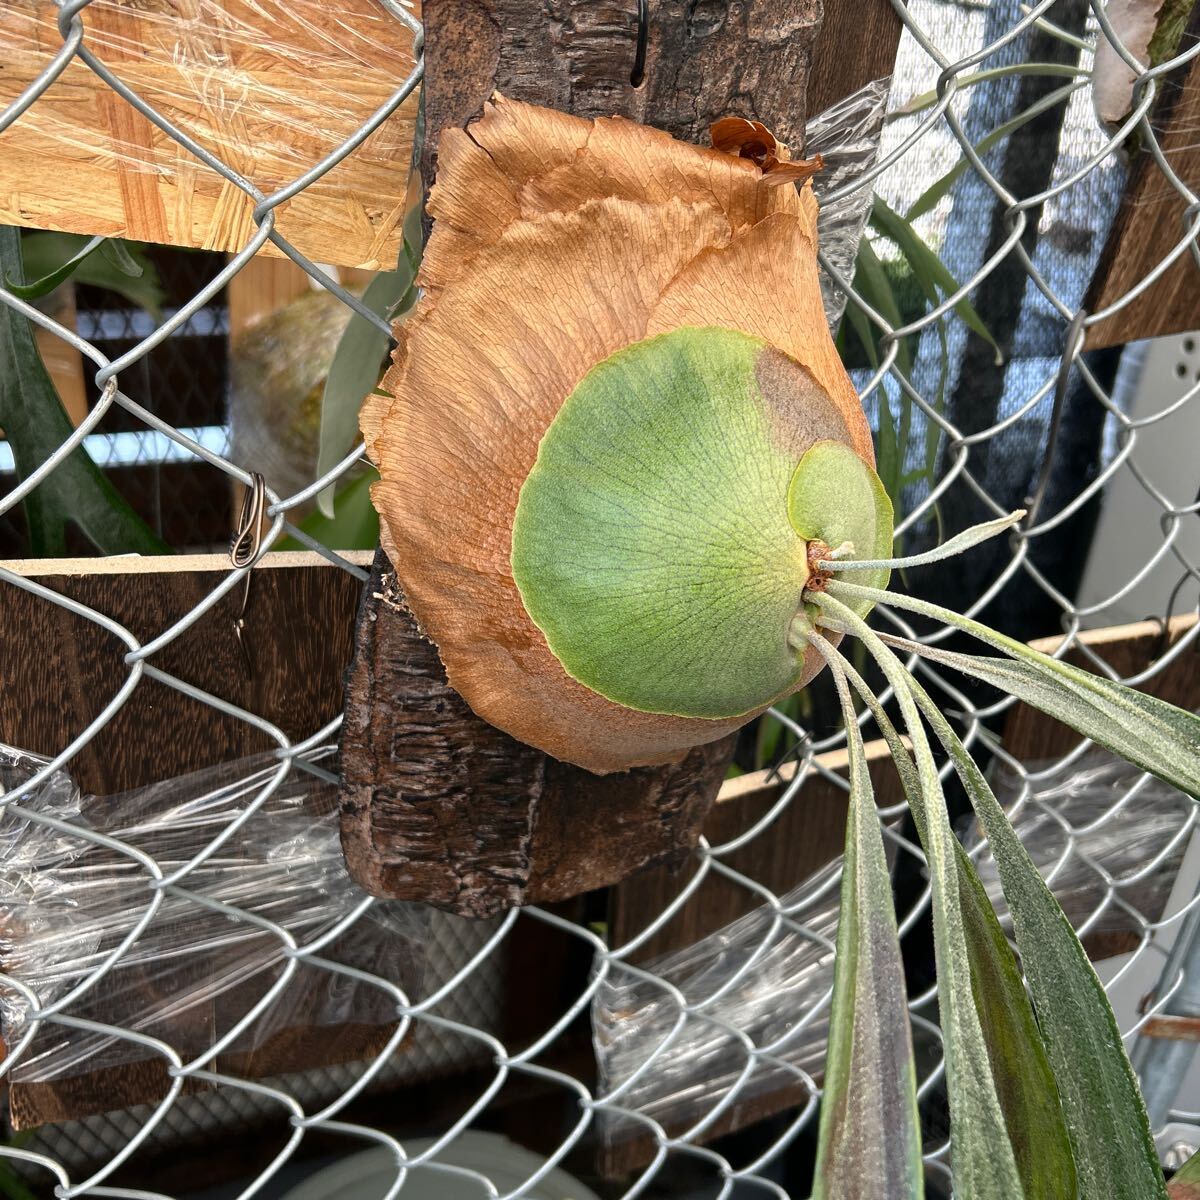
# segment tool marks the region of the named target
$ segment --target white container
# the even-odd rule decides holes
[[[513,1192],[543,1166],[546,1160],[497,1134],[465,1131],[438,1154],[434,1165],[409,1169],[396,1200],[483,1200],[497,1194],[502,1196]],[[397,1181],[397,1168],[394,1154],[383,1146],[347,1157],[313,1175],[285,1195],[281,1200],[384,1200]],[[522,1195],[530,1200],[599,1200],[596,1194],[559,1168],[554,1168]],[[435,1142],[427,1138],[401,1141],[409,1158],[417,1157]],[[437,1169],[438,1164],[475,1174],[465,1174]],[[491,1192],[480,1177],[490,1180],[497,1192]]]

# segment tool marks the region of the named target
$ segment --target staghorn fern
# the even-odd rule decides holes
[[[373,490],[384,542],[414,615],[437,646],[451,682],[480,715],[546,752],[599,773],[679,760],[691,746],[720,738],[830,668],[850,737],[851,789],[834,994],[815,1193],[822,1200],[910,1200],[923,1190],[910,1028],[891,891],[851,694],[858,691],[889,741],[930,866],[956,1195],[973,1200],[1152,1200],[1166,1195],[1140,1094],[1105,996],[1085,953],[961,741],[892,647],[927,657],[1020,696],[1193,795],[1200,791],[1200,720],[1179,710],[1056,661],[958,614],[886,591],[891,569],[951,557],[1008,528],[1019,514],[969,530],[921,557],[892,559],[893,517],[860,405],[826,330],[817,282],[813,193],[788,185],[808,172],[758,124],[721,122],[717,148],[705,151],[620,119],[588,121],[496,98],[471,130],[444,133],[430,209],[436,221],[419,279],[424,294],[401,328],[393,366],[362,412],[362,430],[381,477]],[[935,740],[948,752],[991,842],[1014,925],[1020,968],[968,858],[953,835],[934,757]],[[880,601],[911,609],[974,635],[999,656],[955,653],[877,634],[864,619]],[[911,751],[837,642],[856,637],[894,690]]]

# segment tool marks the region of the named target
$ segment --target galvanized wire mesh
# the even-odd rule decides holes
[[[801,723],[783,717],[801,746],[799,771],[767,814],[722,844],[701,844],[693,873],[641,932],[616,946],[600,930],[536,908],[511,913],[442,957],[449,968],[419,996],[408,996],[386,969],[366,973],[325,957],[332,932],[306,942],[263,915],[225,906],[229,920],[249,922],[278,938],[282,970],[257,1004],[205,1052],[188,1057],[163,1040],[115,1024],[93,1031],[138,1045],[167,1064],[171,1087],[158,1105],[74,1124],[0,1149],[28,1180],[61,1196],[153,1194],[113,1180],[135,1178],[139,1147],[250,1112],[277,1112],[288,1124],[278,1155],[236,1190],[242,1197],[276,1185],[309,1137],[321,1133],[342,1140],[347,1154],[369,1143],[385,1146],[395,1170],[388,1196],[400,1195],[421,1172],[479,1179],[488,1195],[530,1196],[555,1167],[596,1136],[632,1126],[654,1139],[650,1162],[612,1194],[683,1194],[672,1172],[680,1163],[708,1174],[708,1195],[790,1195],[781,1170],[790,1146],[812,1126],[819,1104],[820,1024],[829,1002],[836,868],[783,897],[729,863],[734,853],[767,838],[814,773],[845,786],[817,757],[845,743],[842,733],[817,738]],[[940,249],[955,260],[959,287],[906,325],[891,322],[851,290],[851,300],[881,332],[882,363],[857,375],[868,411],[903,405],[941,430],[938,474],[913,488],[900,532],[918,530],[952,487],[968,488],[984,510],[1006,511],[981,450],[1016,431],[1050,444],[1055,387],[1076,379],[1108,433],[1103,468],[1015,532],[1006,564],[967,599],[976,612],[1019,580],[1041,592],[1061,615],[1062,653],[1079,646],[1082,630],[1124,617],[1123,600],[1165,560],[1194,583],[1200,576],[1180,534],[1196,517],[1195,480],[1155,479],[1139,461],[1139,443],[1154,429],[1195,439],[1196,377],[1186,370],[1176,394],[1133,416],[1082,358],[1082,331],[1128,305],[1179,258],[1200,260],[1200,202],[1163,155],[1149,115],[1162,81],[1200,48],[1187,43],[1176,58],[1148,71],[1125,49],[1098,1],[1073,39],[1081,69],[1060,105],[1089,105],[1088,69],[1097,42],[1108,42],[1137,74],[1131,116],[1110,136],[1092,122],[1088,136],[1059,148],[1051,184],[1029,195],[1012,194],[967,111],[972,74],[999,64],[1019,64],[1052,7],[942,5],[930,2],[896,6],[905,27],[906,78],[937,90],[933,105],[891,126],[877,166],[844,186],[902,198],[920,181],[965,160],[964,186],[999,199],[1004,233],[997,245]],[[1192,945],[1200,895],[1184,864],[1196,817],[1192,803],[1164,801],[1145,861],[1115,869],[1102,848],[1119,842],[1147,784],[1136,771],[1110,781],[1099,810],[1064,807],[1050,784],[1074,775],[1089,747],[1085,742],[1060,762],[1011,763],[1016,817],[1043,814],[1054,830],[1051,879],[1072,874],[1075,922],[1087,933],[1116,911],[1135,940],[1107,982],[1115,992],[1148,964],[1160,981],[1145,1005],[1121,1010],[1157,1123],[1200,1123],[1176,1098],[1188,1062],[1175,1048],[1138,1046],[1139,1029],[1196,987]],[[255,464],[229,461],[137,401],[134,367],[206,305],[268,240],[357,312],[379,323],[360,301],[277,233],[275,210],[350,155],[419,86],[420,64],[350,140],[269,196],[148,104],[89,46],[85,0],[59,4],[62,49],[0,119],[0,132],[29,112],[72,60],[80,61],[163,132],[253,201],[255,234],[215,278],[124,354],[110,360],[90,342],[4,290],[0,299],[77,348],[94,366],[99,399],[68,441],[2,498],[0,513],[13,509],[119,406],[134,422],[245,485]],[[1120,188],[1119,151],[1133,134],[1186,204],[1186,225],[1169,255],[1105,312],[1082,311],[1083,276],[1066,276],[1022,239],[1029,221],[1049,222],[1091,186],[1112,197]],[[290,986],[298,964],[372,983],[394,1002],[398,1030],[373,1062],[311,1076],[253,1080],[213,1070],[213,1061]],[[947,417],[919,354],[906,374],[900,350],[907,338],[926,346],[945,332],[953,355],[966,336],[957,303],[1015,266],[1055,343],[1013,373],[1007,406],[984,428],[963,431]],[[22,790],[25,796],[64,769],[146,679],[177,688],[272,737],[277,766],[246,806],[250,815],[307,765],[302,756],[336,736],[337,722],[293,740],[271,722],[197,690],[154,664],[154,655],[242,582],[245,570],[232,568],[191,612],[150,640],[137,638],[110,617],[1,567],[3,582],[104,628],[127,646],[125,677],[112,680],[112,698]],[[539,922],[593,955],[591,978],[543,1029],[519,1046],[504,1044],[462,997],[486,978],[520,922]],[[392,1078],[402,1040],[411,1031],[452,1035],[486,1065],[487,1079],[432,1141],[411,1152],[400,1136],[344,1115],[361,1093]],[[1084,605],[1061,593],[1033,560],[1038,543],[1098,494],[1132,483],[1155,506],[1161,529],[1138,568]],[[447,1155],[461,1132],[481,1123],[501,1089],[521,1078],[553,1086],[572,1115],[556,1150],[517,1187],[494,1188],[479,1168],[455,1168]],[[166,896],[214,906],[189,888],[189,878],[216,849],[215,843],[171,870],[129,844],[68,822],[59,831],[130,861],[144,902],[111,954],[67,991],[47,999],[9,976],[31,1016],[0,1070],[16,1070],[39,1027],[87,1028],[75,1011],[138,940]],[[756,913],[722,935],[715,976],[675,959],[636,965],[636,953],[711,876],[728,879],[756,898]],[[611,1057],[596,1087],[547,1062],[567,1032],[595,1007],[598,1031],[631,980],[657,1016],[634,1046],[637,1069],[622,1071]],[[755,1151],[737,1160],[706,1144],[706,1135],[768,1075],[801,1083],[805,1098]],[[267,545],[288,532],[361,579],[363,570],[294,529],[289,515],[357,464],[360,449],[294,496],[269,493]],[[935,1096],[941,1080],[935,987],[922,985],[910,998],[922,1058],[921,1097]],[[672,1071],[685,1071],[705,1045],[735,1067],[690,1092],[665,1129]],[[922,665],[958,712],[968,744],[981,745],[983,726],[1009,703],[982,704]],[[945,1130],[931,1117],[927,1158],[931,1181],[944,1188],[951,1174]],[[904,834],[900,807],[881,813],[893,856],[921,863],[920,850]],[[1196,648],[1195,626],[1130,682],[1143,682]],[[8,805],[35,826],[60,828],[35,802]],[[937,246],[951,203],[933,210],[922,228]],[[394,0],[381,0],[389,12],[421,42],[420,25]],[[901,916],[905,929],[920,924],[929,899],[926,891]],[[1032,845],[1047,844],[1047,821],[1023,821]],[[373,902],[364,897],[337,932],[362,919]],[[199,1080],[216,1087],[203,1096],[185,1094]],[[897,613],[879,618],[907,628]]]

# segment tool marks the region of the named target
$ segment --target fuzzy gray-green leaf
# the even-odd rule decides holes
[[[889,875],[863,744],[841,667],[823,638],[813,640],[827,655],[842,704],[850,755],[850,806],[848,811],[832,1006],[813,1200],[918,1200],[923,1194],[921,1147],[912,1046],[903,971]]]
[[[1081,1200],[1103,1197],[1125,1200],[1160,1200],[1166,1193],[1142,1098],[1107,997],[1072,927],[1013,830],[980,769],[927,693],[913,680],[910,688],[925,716],[951,756],[989,842],[1012,918],[1018,947],[1056,1079],[1072,1145]]]
[[[957,844],[950,826],[936,766],[901,664],[852,608],[832,595],[834,584],[820,600],[822,623],[843,627],[863,641],[893,687],[914,747],[920,794],[924,797],[926,851],[933,888],[934,939],[939,983],[940,1016],[944,1034],[956,1194],[964,1200],[1013,1200],[1023,1195],[1023,1185],[998,1092],[989,1051],[974,1000],[971,967],[954,848]],[[865,587],[861,592],[888,596]]]
[[[322,395],[317,468],[318,477],[330,470],[351,450],[357,436],[359,411],[366,397],[379,381],[390,338],[373,323],[356,313],[350,319],[339,341],[327,375]],[[401,267],[396,271],[379,273],[367,287],[362,297],[364,306],[383,318],[403,299],[412,287],[414,271],[403,257]],[[333,500],[335,485],[331,484],[320,492],[317,499],[318,510],[328,519],[334,518]]]
[[[974,866],[956,839],[954,845],[959,897],[972,976],[972,993],[992,1066],[998,1095],[1027,1200],[1068,1200],[1077,1194],[1073,1155],[1055,1080],[1021,973]],[[869,706],[889,747],[923,845],[928,838],[926,803],[915,764],[882,705],[853,668],[843,662],[847,675]]]
[[[973,620],[926,601],[836,581],[830,584],[830,592],[852,601],[888,603],[955,626],[1009,655],[1004,659],[961,654],[907,642],[906,647],[992,684],[1061,720],[1094,741],[1194,797],[1200,797],[1200,718],[1158,699],[1046,655]]]

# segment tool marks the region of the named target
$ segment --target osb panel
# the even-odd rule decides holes
[[[84,45],[141,98],[268,195],[289,183],[342,144],[398,88],[413,67],[411,32],[376,0],[162,0],[95,0],[83,11]],[[5,134],[0,162],[0,222],[220,250],[240,250],[253,235],[252,200],[151,123],[77,59]],[[317,262],[377,269],[394,266],[398,253],[417,102],[414,95],[341,164],[277,209],[277,230]],[[0,8],[0,108],[15,98],[63,46],[51,0],[7,0]]]

